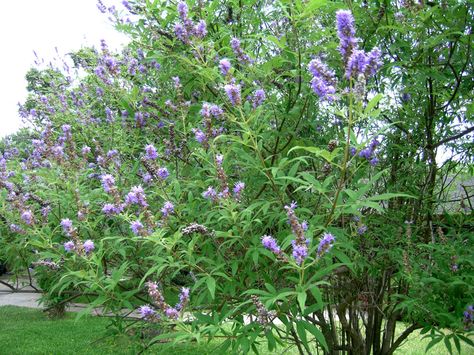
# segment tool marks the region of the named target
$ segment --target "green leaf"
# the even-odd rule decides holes
[[[458,337],[464,342],[472,347],[474,347],[474,341],[465,336],[461,334],[458,334]]]
[[[383,194],[375,195],[367,198],[367,200],[374,201],[378,201],[387,200],[392,198],[401,197],[411,198],[415,198],[416,197],[408,194],[400,193],[385,193]]]
[[[368,102],[366,107],[364,111],[364,115],[369,115],[374,108],[380,101],[383,97],[383,95],[379,93],[379,94],[376,95]]]
[[[442,336],[438,336],[438,337],[432,339],[430,343],[427,346],[425,350],[425,352],[429,352],[427,351],[432,348],[432,347],[444,339],[443,338]]]
[[[216,282],[214,278],[210,277],[209,276],[206,280],[206,282],[207,286],[213,300],[215,297]]]
[[[323,346],[326,351],[328,350],[328,346],[324,336],[322,332],[314,325],[312,323],[306,322],[305,321],[304,325],[306,329],[307,330],[312,334],[321,346]]]
[[[307,295],[305,290],[300,289],[298,290],[297,291],[297,299],[302,313],[303,311],[304,313],[306,300],[307,299]]]

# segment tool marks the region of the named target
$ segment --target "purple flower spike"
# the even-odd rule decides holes
[[[149,160],[154,160],[158,158],[158,154],[156,148],[152,145],[150,144],[145,147],[145,154],[146,152],[145,158]]]
[[[334,242],[335,242],[335,238],[332,234],[326,233],[325,233],[319,244],[317,254],[318,257],[320,257],[325,253],[329,251],[332,247]]]
[[[94,250],[95,248],[94,242],[91,240],[86,240],[83,244],[84,249],[86,253],[87,254],[88,254]]]
[[[198,142],[202,144],[206,142],[207,142],[207,137],[205,133],[202,130],[198,129],[193,129],[193,133],[195,134],[195,138]]]
[[[360,236],[361,235],[365,234],[368,228],[366,225],[361,225],[361,226],[357,228],[357,232]]]
[[[181,1],[181,2],[178,3],[177,7],[178,13],[180,17],[183,21],[187,19],[188,15],[188,7],[186,3]]]
[[[74,250],[75,249],[75,245],[73,241],[69,241],[65,243],[64,244],[64,248],[66,252],[70,252]]]
[[[173,319],[178,319],[179,315],[179,312],[175,308],[169,307],[165,310],[165,314],[168,318]]]
[[[381,52],[379,48],[375,47],[368,53],[367,58],[366,66],[365,73],[365,74],[367,78],[376,74],[376,73],[381,66],[382,65],[381,58]]]
[[[73,229],[72,221],[71,220],[66,218],[67,219],[62,219],[60,224],[63,229],[64,233],[69,236],[71,233]]]
[[[252,104],[253,108],[256,108],[262,105],[262,104],[266,98],[266,95],[264,90],[263,89],[259,89],[255,91],[255,92],[252,99]]]
[[[216,160],[217,165],[220,167],[222,166],[223,162],[223,160],[224,156],[220,154],[217,154],[215,158]]]
[[[219,64],[219,68],[221,72],[222,75],[226,76],[231,68],[231,64],[229,60],[226,58],[224,58],[220,60]]]
[[[115,180],[113,176],[109,174],[105,174],[101,176],[101,180],[103,188],[104,188],[105,192],[109,193],[110,192],[115,188]]]
[[[209,186],[207,190],[202,193],[202,196],[206,199],[212,200],[213,201],[217,200],[218,195],[216,191],[213,187]]]
[[[357,40],[355,37],[355,31],[354,18],[350,10],[340,10],[336,12],[337,33],[340,40],[339,50],[343,58],[344,63],[348,63],[347,62],[349,58],[352,53],[353,49],[357,49]]]
[[[332,101],[334,98],[333,94],[335,94],[336,90],[336,84],[335,73],[327,67],[327,65],[323,63],[318,59],[313,59],[308,65],[308,69],[311,73],[313,75],[313,79],[311,81],[311,86],[314,92],[322,99],[326,99]]]
[[[296,242],[298,241],[294,240],[292,241],[293,251],[292,255],[298,265],[299,265],[305,260],[308,255],[308,248],[306,244],[301,244]]]
[[[164,204],[164,205],[161,210],[163,217],[165,217],[169,216],[169,215],[174,213],[174,206],[171,201],[166,201]]]
[[[136,220],[136,221],[131,222],[130,227],[133,233],[138,236],[141,235],[142,230],[143,232],[144,227],[142,223],[140,221]]]
[[[240,85],[230,84],[224,85],[224,89],[227,95],[229,100],[233,106],[240,105],[241,103],[241,89]]]
[[[346,69],[346,79],[353,78],[358,78],[359,74],[365,74],[366,68],[367,68],[368,60],[366,53],[362,50],[354,50],[349,58]]]
[[[149,319],[155,316],[156,312],[148,305],[144,305],[139,308],[139,311],[142,318]]]
[[[265,236],[262,236],[261,240],[263,247],[269,250],[275,254],[280,254],[281,252],[281,250],[277,243],[277,242],[272,236],[268,235],[263,235]]]
[[[162,167],[164,168],[160,168],[157,170],[157,174],[161,180],[166,180],[168,178],[169,174],[169,173],[166,167]]]
[[[31,210],[24,210],[21,215],[21,219],[28,225],[32,225],[34,221],[33,212],[32,214]]]
[[[125,204],[130,205],[136,204],[142,207],[148,207],[148,204],[146,200],[146,196],[142,187],[143,186],[133,186],[130,191],[127,195],[125,199]]]
[[[245,183],[240,181],[234,185],[234,186],[233,190],[235,199],[238,201],[240,201],[242,192],[243,191],[245,187]]]
[[[195,24],[193,31],[195,36],[199,38],[204,38],[207,34],[207,28],[206,23],[204,20],[200,20],[196,26]]]
[[[179,302],[175,307],[175,308],[178,312],[182,310],[186,305],[189,301],[190,288],[183,287],[181,290],[179,297]]]

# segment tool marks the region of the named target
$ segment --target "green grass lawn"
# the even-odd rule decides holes
[[[86,317],[76,322],[73,314],[68,314],[65,319],[51,320],[40,310],[10,306],[0,307],[0,355],[61,354],[136,354],[127,338],[118,338],[104,337],[106,327],[109,323],[108,319],[96,317]],[[164,346],[160,345],[149,350],[147,354],[214,354],[215,345]],[[406,355],[421,355],[429,342],[429,339],[422,340],[418,332],[415,332],[396,353]],[[428,353],[437,355],[448,354],[443,345],[438,344]],[[474,350],[464,346],[462,355],[474,354]],[[284,353],[291,355],[297,354],[296,350],[292,349]],[[270,354],[263,345],[261,349],[263,354]],[[404,331],[401,324],[399,331]]]

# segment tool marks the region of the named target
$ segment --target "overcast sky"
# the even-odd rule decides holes
[[[21,120],[18,116],[17,109],[17,102],[23,102],[26,97],[26,85],[25,74],[33,64],[35,59],[33,51],[37,52],[39,57],[45,59],[46,63],[55,57],[55,46],[61,55],[86,45],[94,45],[98,47],[101,39],[105,39],[111,48],[117,48],[126,41],[126,37],[116,31],[107,19],[107,15],[100,13],[96,5],[96,0],[18,0],[14,1],[3,1],[0,13],[1,52],[0,59],[0,105],[1,109],[0,122],[0,137],[15,132],[21,125]],[[123,8],[120,0],[103,0],[107,6],[114,5],[119,9]]]

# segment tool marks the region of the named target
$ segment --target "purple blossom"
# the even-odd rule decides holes
[[[224,89],[229,99],[229,100],[233,106],[240,105],[241,103],[241,89],[240,85],[232,84],[228,84],[224,86]]]
[[[143,176],[143,182],[146,184],[150,184],[153,179],[153,176],[149,173],[145,173]]]
[[[263,237],[262,235],[261,241],[264,248],[269,250],[275,254],[280,254],[281,252],[281,250],[277,243],[277,242],[272,236],[268,235],[264,235]]]
[[[198,129],[194,129],[192,130],[195,135],[195,139],[200,143],[202,144],[206,142],[207,142],[207,137],[205,133],[202,130]]]
[[[10,228],[11,232],[19,233],[23,233],[25,231],[18,225],[14,224],[10,224]]]
[[[295,262],[299,265],[305,260],[308,255],[308,248],[306,244],[297,243],[297,240],[292,240],[292,244],[293,250],[292,255],[295,260]]]
[[[206,199],[212,200],[214,201],[216,200],[218,195],[216,191],[213,187],[209,186],[207,190],[202,193],[202,196]]]
[[[149,160],[154,160],[158,158],[158,154],[156,148],[152,145],[150,144],[145,147],[145,151],[146,153],[145,158]]]
[[[221,154],[217,154],[215,157],[217,166],[221,167],[223,163],[223,158],[225,157]]]
[[[318,246],[317,255],[319,257],[320,257],[325,253],[329,251],[332,247],[334,242],[335,242],[335,238],[332,234],[328,233],[325,233]]]
[[[144,191],[142,186],[133,186],[130,191],[127,195],[125,199],[125,204],[128,205],[136,204],[142,207],[147,207],[148,205]]]
[[[166,167],[162,167],[164,168],[160,168],[157,170],[157,174],[161,180],[166,180],[168,178],[169,174],[169,173]]]
[[[375,75],[378,70],[381,66],[382,65],[381,58],[381,52],[379,48],[375,47],[368,53],[366,62],[365,75],[367,79],[371,76]]]
[[[173,214],[174,212],[174,206],[171,201],[166,201],[161,209],[161,211],[163,215],[163,217],[167,217],[169,214]]]
[[[61,220],[60,224],[63,229],[64,233],[67,235],[69,235],[73,229],[73,224],[71,220],[67,218]]]
[[[301,226],[303,230],[303,231],[307,231],[308,229],[308,222],[305,220],[301,222]]]
[[[250,61],[250,57],[242,51],[241,44],[239,39],[234,37],[234,38],[231,39],[230,44],[233,51],[236,56],[241,62],[245,63],[249,63]]]
[[[60,145],[55,145],[57,146],[53,146],[51,149],[53,156],[58,159],[62,158],[64,155],[63,147]]]
[[[169,307],[165,309],[165,314],[168,318],[173,319],[177,319],[179,315],[179,312],[175,308]]]
[[[204,38],[207,34],[206,22],[204,20],[200,20],[197,25],[194,26],[194,35],[199,38]]]
[[[340,10],[336,12],[337,33],[340,40],[339,50],[343,58],[344,63],[346,64],[354,49],[357,49],[357,40],[355,37],[355,33],[354,18],[350,10]]]
[[[359,152],[359,156],[368,160],[370,159],[372,155],[372,151],[368,148],[366,148],[364,149]]]
[[[30,225],[32,225],[34,221],[33,212],[32,214],[31,210],[24,210],[21,215],[21,219],[23,220],[25,224]]]
[[[182,310],[186,305],[189,302],[190,290],[189,288],[183,287],[179,295],[179,302],[175,307],[178,312]]]
[[[69,242],[65,242],[64,245],[63,245],[66,252],[70,252],[74,250],[75,249],[75,245],[73,241],[67,241]]]
[[[219,61],[219,68],[221,72],[222,75],[226,76],[231,68],[231,64],[230,61],[226,58],[224,58]]]
[[[138,236],[141,235],[142,232],[144,228],[143,224],[138,220],[136,220],[131,222],[130,227],[133,233]]]
[[[91,148],[88,146],[84,146],[81,150],[81,154],[84,155],[86,155],[90,153],[91,152]]]
[[[332,101],[334,98],[333,94],[336,92],[336,84],[335,73],[327,67],[327,65],[323,63],[318,59],[313,59],[308,65],[308,69],[311,73],[313,75],[313,79],[311,81],[311,86],[314,92],[322,99],[326,99]]]
[[[256,108],[262,104],[266,98],[266,95],[264,90],[263,89],[259,89],[257,90],[256,90],[252,98],[252,104],[253,108]]]
[[[118,214],[123,210],[122,206],[116,206],[112,204],[108,203],[103,206],[102,211],[105,215],[110,216]]]
[[[188,34],[184,26],[180,23],[176,23],[174,29],[175,34],[178,39],[185,43],[187,43],[188,39]]]
[[[109,150],[107,153],[107,158],[113,158],[113,157],[118,155],[118,150],[114,149],[113,150]]]
[[[210,110],[211,115],[216,118],[220,118],[223,114],[223,110],[219,106],[214,104],[215,105],[211,105]]]
[[[409,93],[405,92],[404,92],[401,97],[401,101],[404,103],[408,103],[411,99],[411,95]]]
[[[368,59],[366,53],[362,50],[354,50],[350,56],[346,68],[346,79],[353,78],[357,78],[361,74],[365,74],[366,68],[368,63]]]
[[[242,191],[243,191],[245,187],[245,183],[240,181],[235,184],[233,189],[234,195],[237,200],[240,200]]]
[[[366,225],[362,225],[357,228],[357,232],[360,236],[361,235],[365,234],[368,228]]]
[[[63,126],[61,127],[64,134],[65,132],[66,136],[70,136],[69,135],[71,132],[71,126],[68,124],[64,124],[65,125],[61,125]]]
[[[178,13],[180,17],[183,21],[187,19],[188,15],[188,7],[186,3],[182,1],[178,3],[177,7]]]
[[[379,163],[379,159],[377,157],[373,157],[369,162],[371,166],[375,166],[376,165]]]
[[[88,254],[94,250],[95,248],[94,242],[91,240],[86,240],[83,244],[84,249],[86,253],[87,254]]]
[[[148,319],[154,317],[156,313],[149,305],[144,305],[139,308],[139,311],[142,318]]]
[[[109,174],[105,174],[101,176],[102,187],[103,186],[105,192],[109,193],[113,190],[115,189],[115,180],[113,176]]]
[[[173,79],[175,89],[177,89],[181,87],[180,78],[177,76],[173,77],[172,76],[172,81]]]
[[[132,8],[128,1],[124,0],[122,2],[122,4],[127,10],[132,11]]]
[[[211,114],[210,110],[211,106],[210,104],[205,102],[205,104],[204,102],[200,111],[200,114],[205,118],[210,118]]]

